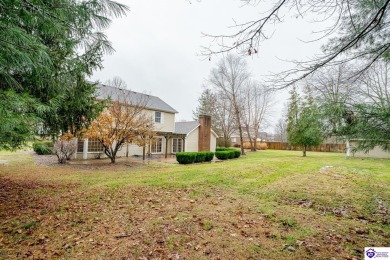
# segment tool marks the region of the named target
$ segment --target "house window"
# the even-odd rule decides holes
[[[162,138],[153,138],[151,146],[151,153],[161,153],[162,151]]]
[[[183,144],[183,140],[178,138],[174,138],[176,139],[172,139],[172,152],[174,153],[183,151],[182,150]]]
[[[83,152],[84,148],[84,140],[78,139],[77,146],[77,152]]]
[[[155,114],[155,122],[158,123],[162,123],[162,113],[158,111],[156,111]]]
[[[103,146],[99,140],[95,139],[88,139],[88,152],[103,152]]]

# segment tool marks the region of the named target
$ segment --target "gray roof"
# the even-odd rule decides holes
[[[173,113],[179,113],[175,109],[170,106],[158,97],[145,94],[128,90],[118,88],[102,84],[96,84],[97,94],[97,98],[100,99],[123,100],[125,99],[126,103],[135,104],[139,104],[144,102],[146,103],[145,107],[152,110]]]
[[[175,122],[175,129],[174,133],[183,134],[187,134],[189,133],[200,125],[199,122],[195,121],[190,121],[186,122]]]

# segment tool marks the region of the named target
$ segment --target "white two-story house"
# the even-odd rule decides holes
[[[117,88],[101,84],[97,85],[97,99],[102,100],[109,99],[113,100],[121,96],[126,95],[135,100],[146,100],[145,111],[149,113],[154,122],[154,129],[157,133],[147,149],[147,153],[153,155],[166,155],[173,154],[177,152],[188,151],[194,152],[201,151],[215,151],[217,134],[211,128],[211,118],[208,116],[200,116],[198,121],[182,122],[175,123],[175,116],[178,112],[173,108],[158,97],[127,90]],[[76,158],[81,159],[87,159],[105,157],[102,144],[98,140],[90,139],[78,140]],[[132,156],[141,156],[143,152],[143,148],[134,143],[130,143],[124,145],[118,153],[117,157]]]

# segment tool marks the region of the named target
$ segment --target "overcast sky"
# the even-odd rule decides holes
[[[116,76],[121,77],[132,91],[143,92],[159,97],[177,110],[176,121],[183,120],[192,120],[192,111],[196,109],[198,99],[211,70],[222,56],[214,56],[210,61],[199,55],[202,46],[207,46],[211,43],[210,39],[202,37],[201,32],[220,34],[229,31],[228,27],[233,25],[233,19],[238,22],[243,22],[257,17],[267,9],[258,6],[242,6],[239,0],[204,0],[200,1],[192,0],[153,0],[119,0],[131,8],[127,16],[114,20],[111,26],[106,32],[116,51],[113,55],[106,56],[103,64],[105,69],[95,72],[92,78],[103,83],[107,80]],[[323,42],[303,43],[302,40],[310,40],[316,37],[311,33],[318,29],[318,24],[307,23],[300,19],[287,15],[283,18],[285,22],[276,27],[272,39],[266,42],[260,46],[258,55],[245,57],[250,71],[253,77],[260,80],[271,72],[278,72],[289,68],[293,65],[280,59],[294,59],[305,60],[320,52],[320,47]],[[276,101],[270,121],[274,124],[281,115],[282,106],[288,96],[285,91],[276,93]]]

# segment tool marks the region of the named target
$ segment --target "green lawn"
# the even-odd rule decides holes
[[[301,152],[268,150],[251,153],[241,158],[223,162],[187,165],[157,163],[144,165],[121,164],[117,165],[61,166],[36,166],[32,157],[28,154],[0,152],[0,160],[9,160],[8,165],[0,165],[0,256],[6,259],[23,257],[72,258],[76,257],[98,259],[129,257],[131,259],[145,258],[226,259],[304,259],[340,257],[361,259],[365,246],[390,246],[389,208],[390,198],[390,160],[347,158],[342,154],[309,152],[306,158],[301,157]]]

